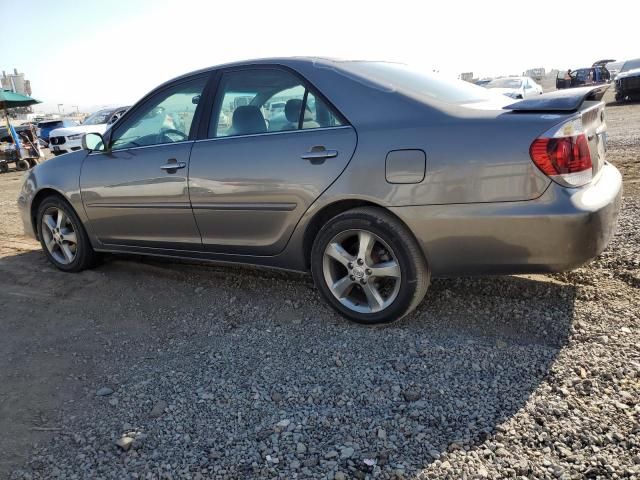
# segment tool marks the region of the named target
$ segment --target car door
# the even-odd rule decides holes
[[[88,155],[82,167],[80,183],[83,201],[93,234],[105,245],[180,249],[201,249],[201,239],[190,207],[187,178],[189,156],[193,145],[191,129],[195,130],[194,119],[209,75],[200,75],[169,85],[154,93],[125,116],[105,138],[108,148],[103,152],[95,152]]]
[[[301,216],[317,198],[342,172],[350,160],[356,145],[356,132],[329,102],[295,73],[280,67],[229,69],[221,74],[211,113],[207,137],[196,142],[192,151],[189,178],[190,198],[205,250],[215,252],[260,255],[274,255],[283,250]],[[273,107],[281,102],[285,104],[284,110]]]

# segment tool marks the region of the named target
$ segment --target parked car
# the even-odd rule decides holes
[[[485,86],[493,80],[492,78],[482,78],[475,81],[475,83],[476,85],[485,87]]]
[[[82,138],[85,133],[104,133],[108,126],[116,122],[126,111],[129,107],[113,108],[100,110],[87,117],[80,125],[58,128],[50,132],[49,141],[51,151],[55,156],[82,149]]]
[[[611,75],[605,65],[615,60],[602,60],[594,63],[591,67],[581,68],[574,70],[562,70],[558,71],[556,79],[556,88],[559,89],[599,85],[611,82]]]
[[[494,92],[501,93],[509,97],[516,99],[522,99],[540,95],[543,93],[542,87],[529,77],[506,77],[494,79],[485,85],[485,88],[492,89]]]
[[[68,128],[73,127],[78,125],[77,121],[66,119],[55,119],[53,120],[47,120],[41,121],[37,124],[38,132],[38,136],[44,143],[48,147],[50,134],[53,130],[61,128]]]
[[[627,100],[640,100],[640,58],[625,61],[620,71],[615,78],[615,99],[618,103]]]
[[[575,268],[602,252],[615,230],[622,189],[620,172],[605,160],[604,88],[595,87],[554,92],[518,101],[462,81],[421,73],[399,64],[360,61],[348,62],[315,58],[293,58],[241,62],[204,69],[167,82],[145,96],[103,134],[90,133],[83,138],[83,149],[40,164],[27,175],[17,201],[26,232],[38,238],[49,261],[62,271],[76,272],[94,265],[100,252],[122,252],[259,265],[310,272],[319,291],[331,307],[350,319],[367,324],[403,318],[422,301],[432,276],[553,272]],[[270,130],[264,118],[262,107],[287,91],[287,129]],[[251,92],[248,103],[234,107],[229,127],[218,124],[219,111],[240,93]]]

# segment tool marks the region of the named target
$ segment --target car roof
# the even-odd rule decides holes
[[[256,65],[267,65],[271,64],[280,65],[287,67],[293,67],[297,65],[305,64],[311,66],[315,65],[332,66],[337,66],[342,63],[357,61],[363,60],[350,60],[322,57],[299,56],[297,57],[276,57],[252,59],[231,62],[198,69],[173,78],[159,85],[155,90],[179,80],[188,78],[194,75],[211,72],[219,69],[226,68],[247,66]]]

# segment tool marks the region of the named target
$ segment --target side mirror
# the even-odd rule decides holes
[[[91,152],[96,151],[105,151],[104,139],[101,134],[97,133],[88,133],[83,136],[82,141],[82,148]]]

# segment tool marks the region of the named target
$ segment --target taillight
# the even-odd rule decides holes
[[[582,129],[581,120],[574,119],[544,134],[535,140],[530,147],[530,156],[538,168],[556,182],[569,187],[577,187],[592,181],[592,163],[590,151],[587,139]]]

